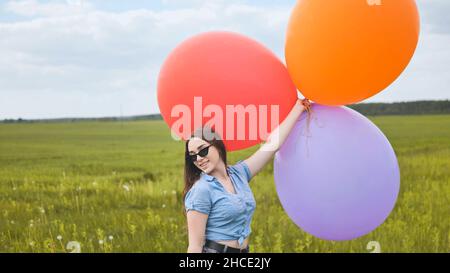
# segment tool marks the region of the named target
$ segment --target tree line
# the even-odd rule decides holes
[[[421,101],[407,102],[385,103],[361,103],[347,106],[366,116],[395,115],[423,115],[446,114],[450,114],[450,100],[442,100],[440,101]],[[152,114],[148,115],[144,115],[124,117],[111,117],[89,118],[66,118],[44,119],[24,119],[20,118],[16,119],[5,119],[0,121],[2,123],[21,123],[44,122],[69,122],[92,121],[125,121],[148,120],[162,120],[162,116],[159,114]]]

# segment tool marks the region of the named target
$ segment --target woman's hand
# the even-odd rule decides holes
[[[299,99],[301,103],[305,109],[306,111],[310,112],[311,108],[311,102],[306,98],[305,98],[302,100]]]

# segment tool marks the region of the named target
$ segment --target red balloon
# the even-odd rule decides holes
[[[244,149],[260,143],[287,115],[297,100],[297,91],[284,64],[273,53],[258,42],[239,34],[228,32],[207,32],[193,37],[183,42],[172,51],[162,66],[159,77],[157,90],[158,102],[161,113],[166,123],[171,127],[172,133],[185,140],[197,129],[201,126],[207,125],[216,130],[223,139],[228,151]]]

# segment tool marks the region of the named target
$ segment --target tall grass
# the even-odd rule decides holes
[[[183,143],[173,141],[165,124],[160,121],[140,121],[123,123],[105,122],[10,124],[0,124],[0,252],[185,252],[187,248],[187,235],[186,222],[182,212],[181,192],[183,185]],[[371,240],[378,242],[383,252],[450,252],[450,173],[450,115],[437,116],[390,116],[371,118],[390,139],[398,157],[401,173],[401,190],[396,207],[386,222],[370,234],[352,241],[342,242],[329,242],[312,237],[298,228],[283,211],[276,194],[273,178],[273,168],[272,163],[251,181],[251,185],[257,201],[257,207],[252,225],[251,248],[253,252],[369,252]],[[250,155],[257,147],[229,154],[231,164]]]

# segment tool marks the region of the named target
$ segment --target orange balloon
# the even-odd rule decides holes
[[[406,68],[414,53],[418,42],[420,27],[419,15],[415,1],[409,0],[299,0],[292,12],[288,28],[286,42],[286,61],[289,72],[299,91],[306,97],[318,103],[328,105],[342,105],[356,103],[375,95],[390,85],[402,72]]]

